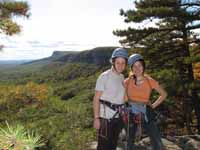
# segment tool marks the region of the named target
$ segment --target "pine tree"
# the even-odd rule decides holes
[[[188,132],[192,134],[191,125],[191,115],[194,108],[197,121],[197,129],[200,134],[200,96],[198,92],[200,89],[199,85],[199,80],[194,79],[193,64],[199,62],[200,62],[200,36],[196,30],[200,28],[200,0],[141,0],[139,1],[135,1],[135,9],[125,11],[121,9],[120,14],[125,17],[125,23],[137,23],[133,25],[139,24],[139,27],[130,27],[127,29],[114,31],[114,34],[124,38],[119,41],[125,46],[134,48],[143,54],[148,64],[148,68],[164,79],[166,79],[166,86],[168,83],[169,94],[172,96],[181,97],[183,100],[184,111],[183,116],[185,117],[186,125]],[[153,26],[148,25],[149,23],[154,24]]]
[[[0,34],[5,34],[11,36],[11,35],[19,33],[21,31],[21,27],[15,22],[13,21],[13,17],[23,17],[21,16],[28,18],[30,15],[29,11],[29,7],[28,3],[23,1],[5,0],[0,0]],[[0,47],[2,48],[2,44]]]

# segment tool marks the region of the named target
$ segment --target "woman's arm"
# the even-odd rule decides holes
[[[127,93],[128,92],[127,89],[127,82],[129,81],[125,80],[124,79],[123,85],[125,89],[124,100],[124,102],[128,102],[128,98]]]
[[[124,101],[125,103],[128,102],[128,93],[127,95],[128,91],[128,86],[129,80],[127,79],[125,79],[123,83],[123,85],[125,89],[124,97]]]
[[[95,94],[93,100],[93,104],[94,118],[94,127],[95,129],[99,129],[100,127],[100,119],[99,121],[100,114],[99,116],[100,108],[100,104],[99,100],[102,94],[102,91],[95,91]]]
[[[152,108],[154,108],[154,109],[158,106],[164,101],[167,96],[167,92],[165,91],[161,85],[160,85],[156,88],[155,89],[159,94],[160,95],[156,101],[152,104]]]

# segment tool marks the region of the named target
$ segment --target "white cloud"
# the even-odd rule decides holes
[[[96,47],[96,45],[90,44],[82,44],[70,43],[62,41],[27,41],[19,40],[19,38],[15,39],[15,40],[11,38],[7,38],[4,40],[8,42],[6,43],[5,41],[5,46],[3,50],[3,51],[0,52],[0,60],[17,60],[24,59],[22,60],[29,59],[38,59],[51,56],[54,50],[55,51],[78,51],[90,49]]]

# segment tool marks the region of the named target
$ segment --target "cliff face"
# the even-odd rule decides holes
[[[78,53],[74,53],[68,54],[64,56],[59,58],[58,60],[57,58],[57,61],[68,62],[73,62],[86,63],[100,65],[107,65],[109,64],[109,60],[113,50],[116,48],[114,47],[98,47],[100,48],[95,48],[91,50],[83,51]]]
[[[79,52],[69,51],[54,51],[51,57],[50,55],[50,58],[59,58],[65,55],[78,53]]]

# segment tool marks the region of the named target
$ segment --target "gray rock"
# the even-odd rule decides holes
[[[186,144],[185,142],[185,146],[184,150],[200,150],[200,142],[195,141],[194,139],[190,139],[189,142],[188,140]]]
[[[183,136],[178,136],[176,137],[177,141],[177,142],[182,149],[185,150],[200,150],[200,140],[199,135],[187,135]]]
[[[163,146],[164,144],[164,150],[200,150],[200,140],[199,135],[195,136],[196,135],[189,136],[185,135],[187,136],[182,136],[170,137],[162,138]],[[150,142],[150,139],[148,137],[141,139],[139,142],[135,143],[135,148],[138,150],[152,150]],[[119,142],[117,150],[125,150],[126,146],[126,142],[124,136],[125,135],[121,136]],[[90,145],[91,145],[91,150],[95,150],[96,148],[97,143],[96,142],[92,142]]]

